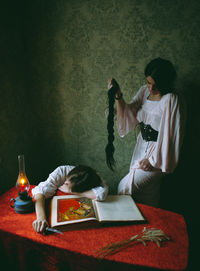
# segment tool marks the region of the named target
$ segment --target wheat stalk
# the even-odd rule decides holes
[[[161,230],[154,228],[147,229],[145,226],[141,234],[138,234],[131,237],[122,241],[116,243],[112,243],[108,245],[97,250],[96,251],[96,255],[101,258],[105,257],[105,256],[117,253],[121,249],[133,244],[134,243],[139,242],[143,243],[144,246],[146,246],[148,241],[154,242],[156,243],[158,247],[160,247],[162,242],[171,240],[169,236],[168,236]]]

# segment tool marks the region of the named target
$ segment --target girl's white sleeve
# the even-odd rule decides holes
[[[180,103],[180,100],[178,96],[173,94],[167,94],[164,106],[164,109],[162,117],[156,146],[154,151],[150,157],[149,156],[149,161],[153,167],[159,168],[164,172],[169,173],[173,172],[177,165],[179,160],[181,145],[182,145],[184,128],[185,124],[185,112],[186,108],[183,108],[184,104]]]
[[[144,86],[142,86],[129,104],[125,104],[124,113],[123,112],[123,117],[117,112],[116,116],[117,118],[117,127],[120,137],[123,137],[135,128],[138,123],[138,122],[137,118],[136,120],[137,112],[140,108],[142,104],[145,91],[146,91],[146,85]]]
[[[74,167],[72,166],[61,166],[57,168],[49,175],[49,176],[46,181],[42,182],[39,183],[39,185],[32,189],[32,195],[34,196],[39,193],[40,194],[42,194],[46,197],[44,198],[49,198],[53,196],[56,192],[59,186],[60,187],[65,182],[68,172]]]
[[[109,191],[108,187],[105,183],[104,181],[102,184],[102,186],[97,187],[92,189],[92,190],[95,194],[96,196],[96,200],[99,201],[104,201],[106,198],[108,194],[108,189]]]

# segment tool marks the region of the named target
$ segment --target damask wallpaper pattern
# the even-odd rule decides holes
[[[143,71],[146,64],[152,59],[158,56],[169,59],[175,64],[178,74],[177,88],[185,91],[185,85],[192,81],[199,86],[199,77],[198,73],[200,66],[199,50],[200,34],[200,19],[199,15],[200,5],[198,0],[192,1],[180,0],[174,1],[166,0],[162,1],[136,0],[59,0],[39,1],[35,0],[2,5],[1,12],[1,33],[0,52],[1,56],[0,67],[1,80],[0,119],[0,179],[0,186],[2,192],[13,186],[17,179],[18,169],[17,155],[21,153],[25,154],[27,176],[32,184],[36,184],[47,177],[50,172],[60,165],[65,164],[86,164],[96,168],[109,185],[111,193],[116,192],[118,181],[127,173],[137,134],[136,130],[122,139],[115,133],[115,158],[117,162],[116,171],[112,172],[106,167],[104,150],[107,142],[106,120],[105,113],[107,101],[107,79],[114,76],[118,81],[124,94],[125,101],[129,101],[141,85],[145,83]]]

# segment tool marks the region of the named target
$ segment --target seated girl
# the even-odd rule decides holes
[[[104,201],[108,193],[108,187],[96,172],[95,170],[90,167],[81,165],[77,166],[72,166],[69,165],[65,166],[60,166],[53,171],[49,176],[46,181],[39,183],[39,185],[32,189],[32,194],[35,201],[36,220],[33,223],[33,227],[35,231],[40,233],[44,232],[46,227],[48,227],[48,224],[45,209],[45,199],[52,197],[56,194],[57,190],[60,190],[61,192],[73,194],[93,199],[100,201]]]

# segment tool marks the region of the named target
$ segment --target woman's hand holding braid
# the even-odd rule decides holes
[[[122,95],[119,85],[115,79],[114,78],[110,78],[108,81],[108,89],[109,91],[112,87],[116,89],[115,99],[116,98],[117,99]]]

